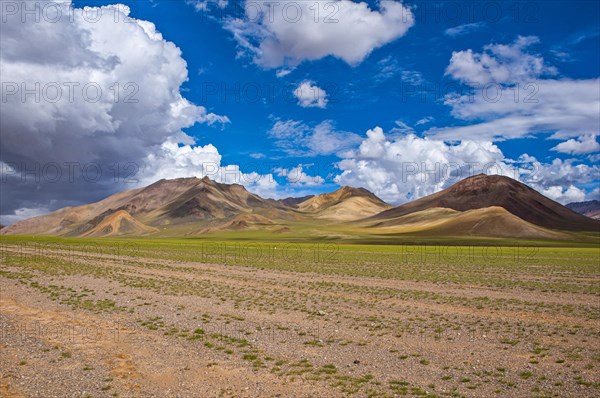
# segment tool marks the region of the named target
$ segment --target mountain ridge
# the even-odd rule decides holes
[[[584,215],[591,218],[596,219],[600,219],[600,200],[590,200],[592,201],[574,202],[570,203],[564,206],[576,212]]]
[[[332,192],[298,198],[266,199],[248,191],[243,185],[218,183],[206,177],[200,179],[196,177],[160,180],[147,186],[117,193],[97,202],[75,207],[67,207],[46,215],[21,221],[0,230],[0,234],[52,235],[89,237],[170,234],[174,236],[199,235],[215,232],[257,230],[275,233],[287,233],[296,227],[308,228],[320,236],[328,235],[315,229],[320,226],[336,226],[337,232],[330,231],[333,236],[344,236],[354,228],[369,234],[397,234],[517,237],[561,239],[561,231],[600,231],[600,221],[593,220],[575,212],[548,198],[524,184],[506,177],[479,175],[464,179],[444,190],[396,207],[391,206],[366,189],[344,186]]]

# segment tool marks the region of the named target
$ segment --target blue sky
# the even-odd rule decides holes
[[[386,131],[394,127],[397,119],[413,125],[422,118],[433,117],[435,127],[464,123],[451,116],[449,107],[439,103],[437,94],[428,94],[425,103],[415,94],[402,98],[403,86],[406,93],[413,89],[412,84],[395,75],[379,83],[372,78],[381,72],[381,63],[390,58],[398,69],[416,73],[424,79],[423,88],[429,90],[440,84],[451,90],[453,80],[444,75],[453,51],[472,49],[478,52],[489,43],[511,44],[518,36],[537,36],[541,41],[530,49],[559,70],[559,76],[574,79],[597,79],[600,68],[598,3],[593,1],[567,2],[518,2],[514,3],[478,2],[470,10],[468,2],[453,3],[456,9],[443,2],[404,2],[416,6],[417,21],[404,36],[376,49],[360,64],[353,66],[333,57],[303,62],[291,74],[277,79],[274,70],[261,68],[242,58],[236,58],[237,46],[230,33],[223,28],[223,20],[230,14],[239,15],[240,5],[229,4],[224,11],[215,6],[201,12],[193,12],[189,3],[171,0],[135,3],[132,16],[154,22],[163,36],[181,48],[189,70],[189,80],[184,86],[187,98],[206,107],[213,112],[226,114],[233,122],[223,130],[214,130],[201,125],[185,130],[202,142],[213,142],[223,155],[235,162],[251,161],[248,151],[277,157],[278,152],[266,133],[273,125],[273,118],[292,119],[315,123],[331,118],[338,129],[362,134],[375,126],[381,126]],[[306,78],[324,87],[332,87],[330,104],[326,109],[298,107],[291,91]],[[500,145],[506,155],[516,157],[525,151],[541,159],[558,157],[565,159],[570,156],[548,151],[558,142],[545,140],[544,134],[531,141],[508,142]],[[477,24],[473,28],[455,36],[444,33],[449,29]],[[266,103],[254,102],[254,84],[258,84]],[[232,93],[225,92],[233,89],[240,84],[239,103]],[[287,161],[306,163],[306,159],[285,157]],[[270,98],[269,84],[274,87],[274,97]],[[377,9],[377,2],[369,1],[370,8]],[[218,92],[213,94],[214,85],[218,86]],[[454,17],[455,13],[462,13],[461,17]]]
[[[600,86],[600,5],[596,1],[484,2],[372,1],[283,1],[269,9],[269,2],[215,0],[142,0],[129,4],[129,16],[135,19],[129,32],[115,37],[107,23],[46,24],[47,29],[65,29],[61,34],[82,36],[81,44],[73,39],[73,55],[86,47],[106,63],[87,77],[107,72],[121,83],[134,80],[143,102],[161,90],[174,97],[148,107],[148,115],[123,105],[106,111],[107,118],[120,121],[101,145],[90,146],[87,156],[102,162],[126,163],[128,147],[132,161],[140,165],[138,184],[147,184],[158,178],[208,174],[223,182],[238,182],[265,196],[281,197],[329,191],[341,185],[364,186],[391,203],[401,203],[434,192],[490,165],[482,171],[503,173],[521,179],[559,202],[598,198]],[[0,214],[14,218],[17,209],[41,212],[102,197],[124,187],[118,184],[102,184],[75,199],[48,195],[38,201],[10,196]],[[139,127],[184,97],[187,117],[175,117],[172,123]],[[2,147],[2,161],[12,172],[23,162],[8,137]],[[203,159],[225,169],[239,165],[241,181],[226,178],[202,167]],[[4,46],[2,61],[7,73],[26,56]],[[450,165],[454,178],[428,178],[426,169]],[[74,1],[71,7],[114,5],[111,1]],[[132,72],[117,78],[121,63],[141,72],[138,80]],[[123,48],[153,48],[141,51],[139,58]],[[3,21],[4,28],[21,23],[18,19]],[[90,137],[108,129],[90,127]],[[140,138],[148,127],[153,131],[147,141]],[[273,17],[249,15],[257,9]],[[42,47],[38,59],[50,59]],[[19,112],[27,104],[12,104]],[[66,157],[47,159],[64,163]],[[243,180],[254,171],[260,176]],[[21,82],[15,72],[10,81]],[[35,46],[33,40],[21,44]]]

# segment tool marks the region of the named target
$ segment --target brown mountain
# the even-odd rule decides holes
[[[115,194],[99,202],[77,207],[68,207],[46,215],[18,222],[2,230],[2,234],[42,234],[75,236],[140,235],[156,232],[160,228],[189,225],[193,227],[217,219],[224,219],[244,213],[259,211],[277,210],[277,206],[247,191],[243,186],[235,184],[219,184],[206,177],[202,179],[194,178],[184,178],[169,180],[161,180],[144,188],[140,188]]]
[[[368,219],[374,221],[395,219],[413,213],[434,208],[445,208],[463,212],[471,210],[492,207],[501,207],[511,214],[528,223],[550,229],[572,231],[600,231],[600,222],[583,216],[548,198],[524,184],[510,178],[502,176],[481,174],[465,179],[442,191],[380,213]]]
[[[318,218],[341,221],[345,221],[354,220],[371,216],[391,208],[392,206],[384,202],[371,192],[363,188],[354,188],[345,186],[333,192],[319,195],[310,198],[298,204],[297,209],[302,212],[306,213]]]
[[[123,210],[120,210],[105,217],[96,225],[92,228],[78,235],[82,237],[96,237],[117,236],[136,235],[134,236],[147,235],[158,232],[158,229],[145,225],[134,219],[130,214]]]
[[[565,206],[576,212],[584,215],[591,218],[596,219],[600,219],[600,200],[590,200],[592,201],[576,202],[570,203]]]
[[[292,207],[297,207],[297,205],[309,199],[314,197],[316,195],[306,195],[308,196],[300,197],[290,197],[283,199],[278,200],[275,202],[278,202],[287,206]]]
[[[493,206],[465,211],[458,211],[447,208],[431,208],[388,219],[378,220],[371,218],[358,223],[374,234],[383,235],[441,236],[454,237],[466,236],[485,237],[528,238],[568,239],[566,234],[555,231],[529,223],[510,213],[502,207]]]
[[[168,236],[195,235],[227,231],[258,230],[276,233],[292,233],[296,231],[313,236],[352,238],[353,234],[384,235],[412,234],[427,236],[473,236],[566,239],[569,233],[559,231],[600,231],[600,222],[578,214],[547,198],[525,185],[506,177],[478,175],[464,180],[445,190],[404,205],[393,208],[366,189],[343,187],[334,192],[302,198],[279,200],[265,199],[249,192],[241,185],[220,184],[207,178],[184,178],[159,181],[146,187],[117,193],[101,201],[83,206],[63,208],[50,214],[22,221],[1,229],[0,234],[53,235],[86,237],[163,235]]]
[[[46,215],[18,222],[2,230],[2,234],[56,235],[90,237],[132,235],[145,235],[161,232],[178,235],[191,235],[222,231],[262,229],[271,230],[285,230],[290,222],[324,218],[341,221],[363,218],[377,213],[390,207],[367,190],[345,187],[330,194],[280,200],[264,199],[247,191],[243,186],[236,184],[220,184],[206,177],[202,179],[194,178],[184,178],[159,181],[146,187],[118,193],[98,202],[82,206],[65,208]]]

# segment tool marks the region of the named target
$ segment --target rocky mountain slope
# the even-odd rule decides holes
[[[600,231],[600,222],[586,217],[548,198],[524,184],[505,176],[479,174],[465,179],[442,191],[385,211],[374,216],[372,220],[389,220],[413,213],[434,208],[446,208],[462,212],[477,209],[496,207],[504,208],[507,212],[531,224],[550,229],[570,231]]]

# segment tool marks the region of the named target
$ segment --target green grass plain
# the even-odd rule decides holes
[[[213,236],[201,238],[112,238],[95,239],[51,237],[1,236],[0,247],[17,247],[43,257],[52,250],[63,250],[68,260],[69,252],[87,252],[112,258],[146,258],[185,263],[190,262],[223,264],[227,265],[332,275],[374,277],[405,280],[476,284],[499,287],[518,287],[530,290],[573,292],[600,295],[600,285],[583,282],[569,278],[596,278],[600,272],[600,247],[587,243],[571,242],[473,239],[468,241],[449,238],[432,241],[409,241],[397,245],[381,244],[343,243],[332,241],[251,240],[260,236],[244,234],[235,241],[228,233],[226,236]],[[12,258],[16,256],[13,249],[8,256]]]

